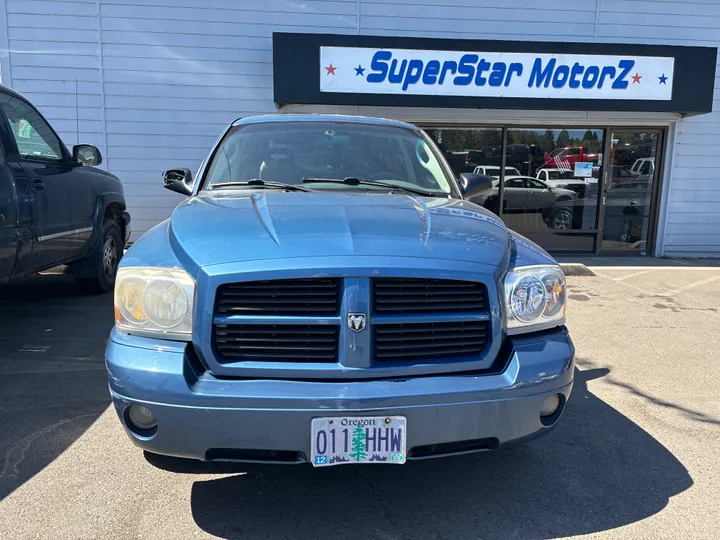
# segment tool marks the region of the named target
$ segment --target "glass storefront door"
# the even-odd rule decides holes
[[[547,126],[449,127],[425,126],[425,130],[436,142],[456,175],[466,172],[476,172],[491,177],[494,186],[490,192],[470,200],[500,216],[508,227],[531,239],[550,252],[563,253],[649,254],[652,247],[653,224],[655,220],[664,131],[660,129],[628,128],[613,128],[577,125],[565,126]]]
[[[661,145],[662,132],[653,130],[610,129],[609,154],[604,174],[602,211],[603,215],[600,253],[622,253],[646,255],[650,231],[657,194],[659,171],[658,155]]]

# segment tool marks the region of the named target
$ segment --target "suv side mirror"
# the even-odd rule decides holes
[[[73,146],[72,155],[73,155],[73,159],[83,165],[94,166],[102,163],[102,156],[100,151],[96,146],[87,144],[79,144]]]
[[[167,169],[163,174],[164,183],[164,187],[169,190],[175,192],[185,195],[191,195],[192,191],[192,184],[193,180],[191,171],[186,168]]]
[[[461,193],[464,199],[468,199],[486,194],[492,190],[493,186],[491,178],[485,175],[470,173],[462,173],[459,178],[459,185]]]

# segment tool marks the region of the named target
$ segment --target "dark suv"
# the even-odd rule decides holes
[[[35,107],[19,94],[0,85],[0,283],[63,264],[69,264],[82,287],[89,292],[107,292],[113,289],[118,264],[130,231],[130,221],[120,180],[112,174],[91,166],[100,164],[102,159],[99,149],[91,145],[75,145],[71,154],[52,128]]]

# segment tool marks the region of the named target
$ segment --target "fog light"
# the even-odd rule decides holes
[[[131,405],[128,410],[127,417],[132,426],[138,430],[143,431],[148,431],[154,429],[157,425],[157,421],[155,415],[146,407],[138,405]]]
[[[557,411],[559,407],[561,402],[559,394],[552,394],[545,399],[541,407],[540,412],[540,417],[546,417],[551,416]]]

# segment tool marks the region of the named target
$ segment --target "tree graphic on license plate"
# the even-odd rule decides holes
[[[366,437],[365,430],[359,426],[355,428],[352,434],[352,445],[350,455],[354,460],[359,461],[367,457],[366,448]]]

